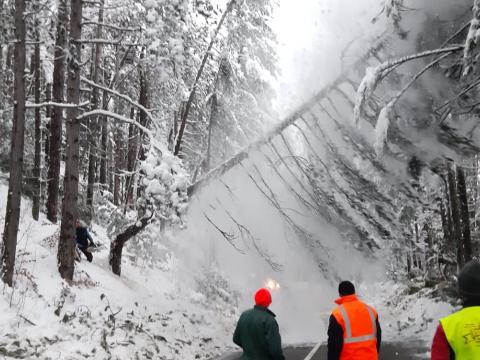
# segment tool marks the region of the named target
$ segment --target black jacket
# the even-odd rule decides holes
[[[95,247],[95,245],[92,238],[87,229],[88,228],[82,227],[77,227],[76,230],[76,242],[78,246],[82,248],[86,248],[91,245]]]
[[[342,352],[344,335],[343,330],[341,326],[332,314],[329,321],[328,336],[328,360],[339,360]],[[381,341],[381,329],[380,324],[377,317],[376,323],[377,329],[377,350],[380,351]]]

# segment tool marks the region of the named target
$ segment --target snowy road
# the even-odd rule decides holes
[[[425,359],[429,359],[425,346],[417,344],[410,345],[404,344],[386,344],[382,347],[380,360],[411,360],[416,359],[420,360]],[[284,352],[286,360],[304,360],[311,350],[311,347],[300,347],[298,348],[287,348]],[[326,359],[327,355],[325,346],[322,346],[315,356],[310,360],[321,360]],[[240,358],[238,353],[225,356],[217,360],[236,360]]]

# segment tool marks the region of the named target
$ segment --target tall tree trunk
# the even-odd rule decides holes
[[[24,15],[26,7],[25,0],[15,0],[15,39],[14,86],[14,103],[13,122],[11,140],[10,161],[9,166],[10,170],[9,183],[5,221],[5,226],[3,236],[2,259],[2,279],[8,286],[12,287],[16,252],[17,238],[19,223],[22,188],[22,176],[24,144],[25,118],[25,80],[24,76],[26,59],[25,40],[25,26]]]
[[[45,159],[44,163],[49,167],[50,135],[52,110],[50,106],[47,106],[45,110],[46,123],[45,124],[45,131],[43,132],[44,138],[44,153]],[[49,103],[52,99],[52,83],[45,83],[45,101]]]
[[[140,86],[139,95],[139,104],[148,110],[149,104],[149,95],[148,97],[149,89],[149,82],[148,82],[146,65],[142,63],[139,67],[139,88]],[[147,150],[144,143],[144,134],[140,132],[139,143],[139,160],[141,161],[145,160]],[[147,123],[148,118],[146,113],[139,108],[138,114],[139,118],[139,122],[144,128],[150,126]],[[142,60],[144,56],[142,52]]]
[[[211,109],[208,127],[207,147],[205,159],[204,161],[203,172],[206,173],[210,170],[211,166],[211,150],[213,127],[217,117],[218,111],[218,104],[217,93],[213,93],[211,100]]]
[[[89,209],[91,217],[93,214],[93,205],[94,187],[97,177],[98,146],[97,139],[99,135],[100,118],[96,117],[91,119],[90,118],[89,135],[89,155],[88,172],[87,195],[86,203]],[[92,75],[92,80],[94,83],[98,83],[100,75],[100,65],[102,53],[102,44],[98,43],[95,47],[94,59]],[[91,109],[94,110],[99,108],[99,91],[97,87],[93,87],[91,102]],[[98,22],[99,24],[103,23],[104,1],[100,0],[100,7],[98,15]],[[101,39],[102,35],[102,25],[97,25],[95,38]],[[104,157],[107,154],[103,154]]]
[[[32,218],[38,222],[40,210],[41,184],[41,140],[42,136],[41,127],[41,116],[40,107],[35,107],[35,144],[34,157],[33,182],[34,180],[33,189]],[[36,38],[37,44],[35,45],[34,58],[34,83],[35,103],[40,104],[41,88],[41,83],[40,79],[41,75],[40,56],[40,45],[39,43],[40,39],[38,29],[36,31]],[[38,21],[36,21],[37,29],[39,25]]]
[[[53,107],[50,125],[49,158],[47,197],[47,218],[52,222],[56,224],[60,181],[60,168],[62,145],[62,133],[63,109],[58,107]],[[61,103],[64,101],[65,83],[65,70],[66,56],[68,15],[67,0],[60,0],[58,6],[57,35],[54,54],[53,84],[52,93],[54,102]]]
[[[107,173],[109,191],[113,194],[114,192],[115,160],[114,149],[114,137],[113,139],[109,136],[107,145],[108,153],[108,175]]]
[[[444,238],[445,245],[448,245],[450,241],[450,236],[448,220],[448,212],[446,207],[444,203],[444,200],[441,196],[438,201],[439,208],[442,226]],[[446,193],[448,197],[448,188],[446,192]]]
[[[101,149],[100,172],[100,184],[104,186],[106,189],[107,181],[107,158],[108,152],[107,154],[108,138],[108,121],[107,117],[102,117],[102,121],[101,142]]]
[[[123,167],[122,150],[122,143],[123,141],[121,132],[121,128],[117,125],[115,135],[115,159],[114,182],[114,203],[117,207],[121,202],[120,185],[120,173]]]
[[[124,213],[125,213],[128,207],[133,201],[135,175],[133,174],[135,170],[137,158],[137,146],[138,138],[136,128],[133,124],[129,124],[128,144],[127,165],[127,169],[128,175],[126,180],[127,192],[126,190]],[[131,109],[130,118],[133,119],[135,118],[135,109],[132,107]]]
[[[459,268],[463,267],[464,261],[464,256],[462,236],[460,214],[460,207],[458,195],[455,178],[455,175],[450,165],[448,171],[449,196],[450,200],[452,223],[454,241],[456,246],[457,264]]]
[[[218,34],[227,16],[233,8],[236,0],[230,0],[220,20],[214,33],[213,34],[207,49],[205,53],[198,71],[194,82],[188,99],[186,105],[185,110],[182,115],[179,131],[176,135],[175,140],[174,155],[178,156],[180,152],[181,148],[181,144],[186,126],[188,118],[195,96],[199,82],[203,74],[204,69],[208,59],[211,55],[211,50],[216,40]]]
[[[465,262],[472,260],[473,253],[472,246],[471,234],[470,229],[470,218],[468,202],[467,188],[466,184],[464,171],[461,167],[457,166],[457,183],[459,196],[460,208],[461,219],[462,235],[463,242],[464,258]]]
[[[149,99],[148,95],[149,91],[149,84],[147,74],[147,70],[142,63],[139,67],[139,80],[140,84],[139,99],[139,104],[148,110],[149,106]],[[138,141],[137,145],[138,147],[138,161],[145,161],[147,154],[147,149],[145,145],[145,134],[139,130]],[[146,128],[150,125],[146,123],[148,118],[146,113],[140,109],[139,109],[137,114],[139,123]],[[138,176],[137,181],[140,182],[142,177]],[[138,192],[137,197],[140,197],[139,189]],[[144,53],[142,53],[142,60],[144,57]],[[137,188],[140,189],[140,187]]]
[[[69,107],[67,111],[67,124],[66,161],[64,183],[64,190],[65,194],[62,209],[62,219],[60,237],[58,248],[58,267],[61,277],[67,280],[72,280],[74,272],[74,253],[75,223],[78,217],[78,200],[79,164],[79,141],[80,123],[78,119],[78,107]],[[82,0],[71,0],[70,38],[71,40],[70,49],[70,53],[73,58],[69,61],[69,66],[67,86],[67,101],[71,104],[79,104],[80,100],[80,82],[81,44]]]
[[[106,189],[108,180],[108,167],[109,165],[107,160],[109,143],[108,130],[109,126],[108,125],[108,117],[103,115],[102,120],[102,127],[101,146],[102,152],[100,172],[100,182]],[[103,90],[102,105],[103,110],[108,110],[109,104],[109,97],[107,92]],[[103,71],[103,85],[107,87],[107,80],[105,71]]]
[[[4,26],[4,22],[0,22],[0,109],[4,109],[5,107],[4,90],[5,90],[3,86],[5,85],[4,83],[5,79],[4,74],[5,70],[4,69],[4,64],[3,47],[5,42],[6,44],[6,40],[3,36],[5,32]],[[4,7],[4,0],[0,0],[0,16],[2,19],[5,18]]]

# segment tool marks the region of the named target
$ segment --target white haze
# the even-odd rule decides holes
[[[279,112],[284,115],[308,99],[339,74],[343,66],[347,66],[366,50],[372,39],[380,34],[385,25],[384,19],[373,25],[371,21],[380,11],[384,0],[281,0],[273,22],[273,26],[278,36],[280,65],[282,73],[278,83],[278,91],[279,95],[277,105]],[[349,45],[344,61],[340,61],[342,51]]]
[[[182,280],[195,287],[196,281],[215,270],[223,276],[229,285],[227,292],[239,291],[241,299],[239,311],[251,306],[254,291],[272,277],[282,286],[274,294],[273,310],[277,313],[282,333],[287,343],[293,343],[325,340],[326,324],[336,293],[336,285],[339,279],[352,279],[360,289],[360,294],[368,298],[375,293],[371,285],[386,280],[387,251],[369,257],[355,248],[336,227],[305,210],[278,177],[261,153],[255,153],[247,160],[223,176],[221,180],[213,181],[193,198],[188,216],[188,226],[186,230],[173,235],[179,261],[183,270]],[[279,42],[279,59],[282,73],[278,83],[277,113],[283,116],[307,100],[340,73],[342,69],[366,51],[374,38],[382,34],[387,24],[383,16],[375,25],[370,21],[380,12],[383,0],[281,0],[272,25],[277,33]],[[322,246],[308,247],[291,229],[280,214],[254,184],[248,173],[266,190],[253,163],[257,167],[282,207],[293,219],[314,235]],[[425,15],[424,9],[439,9],[441,14],[447,1],[415,1],[416,8],[425,7],[405,23],[411,37],[406,41],[396,41],[394,51],[401,55],[413,51],[415,39]],[[305,193],[282,165],[275,164],[298,192]],[[264,258],[262,253],[273,261],[282,265],[282,271],[274,272]],[[239,224],[250,230],[254,239],[245,234],[242,240]],[[341,56],[347,44],[351,44],[342,63]],[[234,237],[227,239],[219,233],[219,229]],[[302,144],[298,143],[294,151],[302,151]],[[271,151],[263,149],[270,157],[276,158]],[[287,150],[278,143],[281,152],[285,154]],[[333,131],[334,127],[327,125],[326,131]],[[361,128],[363,132],[374,131],[369,128]],[[341,138],[340,134],[332,134],[332,138]],[[295,140],[295,134],[289,133],[290,138]],[[406,6],[415,7],[409,1]]]

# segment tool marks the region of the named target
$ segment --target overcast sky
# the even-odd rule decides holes
[[[368,44],[364,41],[379,32],[380,26],[371,24],[371,20],[381,9],[382,0],[279,0],[280,4],[273,21],[273,26],[278,36],[280,65],[283,72],[278,83],[280,104],[278,108],[281,113],[287,112],[311,96],[338,74],[340,70],[340,54],[347,44],[353,39],[357,39],[356,50],[364,49]],[[355,53],[351,53],[349,58],[355,58]]]

